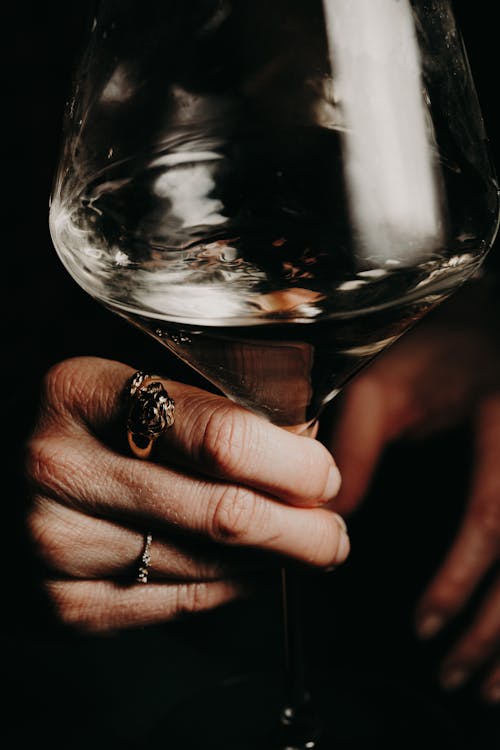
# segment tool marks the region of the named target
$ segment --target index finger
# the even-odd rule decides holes
[[[494,396],[485,400],[480,409],[477,420],[476,449],[476,459],[470,499],[464,518],[446,558],[421,598],[417,614],[417,627],[423,637],[429,637],[435,634],[446,622],[463,608],[488,571],[499,558],[500,542],[500,472],[498,460],[500,445],[500,397]]]
[[[158,378],[175,402],[175,420],[173,426],[162,435],[155,446],[154,458],[157,462],[189,468],[209,477],[243,484],[295,505],[319,505],[332,499],[338,492],[340,485],[340,474],[329,451],[316,440],[296,435],[263,419],[236,405],[226,398],[174,381]],[[132,368],[117,362],[92,358],[79,358],[66,364],[65,378],[71,377],[79,399],[69,399],[65,407],[98,433],[106,430],[111,422],[122,423],[125,435],[125,419],[123,399],[124,386],[133,374]],[[56,369],[53,378],[60,377]]]

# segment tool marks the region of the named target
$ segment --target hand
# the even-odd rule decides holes
[[[296,436],[241,409],[224,398],[177,382],[164,381],[170,395],[175,401],[175,424],[157,441],[151,461],[140,461],[123,448],[126,416],[123,412],[122,390],[134,371],[126,365],[101,359],[79,358],[56,365],[45,378],[40,418],[27,447],[26,469],[30,490],[27,526],[35,549],[47,568],[46,589],[61,621],[89,633],[163,622],[186,613],[214,608],[244,594],[249,571],[289,559],[320,568],[339,564],[348,556],[349,544],[342,518],[322,506],[336,495],[340,484],[340,475],[328,451],[317,440]],[[152,532],[150,579],[147,585],[133,583],[147,532]]]
[[[493,335],[498,315],[492,317],[485,297],[478,300],[472,292],[445,306],[380,357],[346,389],[334,433],[329,442],[342,474],[342,488],[332,507],[348,516],[358,505],[367,491],[382,453],[391,442],[403,437],[420,437],[456,423],[466,417],[475,420],[476,460],[473,485],[462,524],[445,559],[417,605],[416,628],[422,639],[434,636],[467,605],[488,576],[494,576],[500,561],[500,374],[500,353],[497,336]],[[440,676],[443,686],[449,689],[457,688],[475,673],[482,669],[482,693],[486,700],[500,702],[500,576],[492,583],[471,624],[443,661]]]
[[[466,512],[453,544],[439,570],[423,595],[417,609],[417,629],[422,638],[429,638],[440,632],[447,622],[463,608],[487,574],[493,574],[493,579],[471,625],[447,655],[441,667],[441,678],[444,688],[457,689],[478,669],[484,667],[485,676],[482,681],[482,694],[487,701],[500,703],[500,466],[500,394],[485,400],[478,410],[476,421],[476,462],[471,492]]]

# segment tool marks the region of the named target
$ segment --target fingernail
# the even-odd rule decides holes
[[[417,622],[416,629],[417,635],[424,641],[433,637],[443,628],[445,621],[441,615],[431,613],[424,616]]]
[[[468,673],[463,669],[458,667],[456,668],[452,668],[444,672],[441,678],[441,683],[443,688],[450,691],[455,690],[462,686],[466,681],[468,677]]]
[[[350,550],[350,541],[348,535],[343,531],[341,531],[338,547],[337,553],[337,557],[338,563],[344,562],[347,558],[349,554]]]
[[[336,513],[333,514],[337,522],[344,534],[347,534],[347,526],[345,521],[342,516]]]
[[[500,683],[496,683],[488,688],[486,692],[486,697],[487,701],[491,703],[500,704]]]
[[[341,476],[339,471],[336,466],[332,465],[329,469],[325,493],[329,499],[334,497],[338,494],[341,484]]]

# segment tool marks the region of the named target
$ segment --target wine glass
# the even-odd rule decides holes
[[[98,4],[65,117],[64,143],[51,201],[50,227],[54,245],[66,269],[81,287],[103,305],[152,336],[234,401],[285,429],[312,435],[320,413],[352,376],[479,270],[498,229],[498,192],[477,97],[463,45],[449,0],[276,0],[271,3],[260,0],[163,0],[104,0]],[[300,616],[300,576],[283,570],[284,610],[287,684],[283,696],[281,747],[302,749],[323,742],[304,679]]]

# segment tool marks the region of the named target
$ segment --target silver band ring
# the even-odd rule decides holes
[[[155,442],[163,433],[174,424],[175,401],[168,394],[162,383],[154,379],[160,376],[146,374],[138,370],[128,382],[126,394],[129,402],[129,409],[127,423],[127,437],[129,446],[135,458],[147,459],[150,455]]]
[[[136,579],[138,583],[144,584],[148,583],[150,563],[151,563],[151,556],[152,534],[149,533],[145,535],[144,542],[144,546]]]

